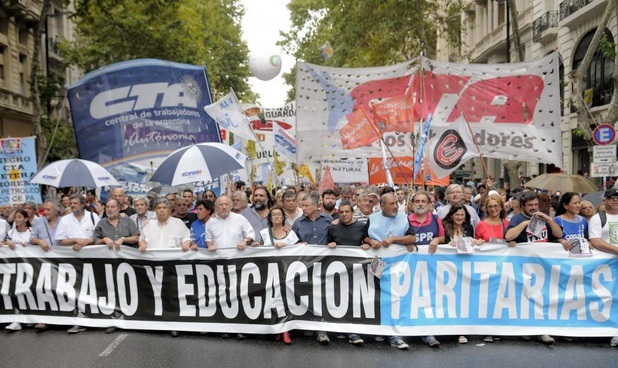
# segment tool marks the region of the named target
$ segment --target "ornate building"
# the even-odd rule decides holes
[[[74,82],[78,75],[77,71],[64,65],[58,46],[60,40],[72,37],[72,26],[69,19],[71,12],[62,0],[52,1],[46,18],[44,33],[39,41],[34,39],[35,28],[39,22],[43,0],[0,0],[0,137],[20,137],[33,135],[33,127],[32,123],[33,107],[29,82],[33,57],[40,58],[40,74],[48,76],[55,76],[63,85]],[[51,115],[67,121],[67,107],[63,105],[64,89],[46,106],[41,106],[45,112],[49,107]],[[41,42],[40,55],[33,55],[35,42]]]
[[[524,60],[538,59],[554,51],[559,51],[561,64],[560,76],[563,82],[561,87],[563,160],[562,170],[568,173],[590,172],[591,153],[589,144],[582,139],[577,131],[577,115],[572,108],[570,101],[573,91],[573,84],[567,75],[581,63],[606,8],[608,0],[510,0],[476,0],[470,2],[468,10],[462,16],[461,50],[457,50],[444,46],[440,51],[440,58],[446,60],[475,63],[501,63],[518,61],[513,34],[513,23],[517,24]],[[601,114],[607,110],[614,88],[611,77],[614,70],[614,57],[605,55],[600,48],[595,54],[589,70],[584,76],[583,97],[597,122],[601,123]],[[524,163],[519,172],[526,176],[532,176],[542,173],[560,170],[550,165],[531,163]],[[613,13],[605,30],[605,43],[615,48],[616,36],[618,32],[616,17]],[[503,169],[500,160],[489,159],[487,163],[491,175],[497,178],[504,177]],[[484,176],[478,161],[475,165],[468,163],[466,168],[472,178],[480,178]],[[512,18],[510,3],[516,11],[516,19]]]

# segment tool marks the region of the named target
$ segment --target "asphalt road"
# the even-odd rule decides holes
[[[93,329],[74,335],[68,335],[65,328],[58,327],[38,333],[31,327],[18,332],[0,332],[0,360],[3,367],[99,367],[103,368],[122,367],[259,367],[295,368],[300,367],[441,367],[544,367],[618,367],[618,348],[609,347],[609,338],[588,338],[567,342],[559,338],[553,347],[546,346],[536,340],[526,341],[513,337],[507,337],[493,343],[484,343],[481,336],[470,336],[468,345],[459,345],[454,337],[438,337],[442,344],[440,349],[433,349],[423,345],[419,337],[406,337],[411,349],[400,351],[384,343],[375,342],[371,337],[363,336],[366,342],[362,347],[351,346],[346,340],[337,340],[331,333],[331,345],[322,346],[314,339],[295,332],[293,336],[293,344],[288,346],[273,340],[271,336],[250,336],[245,340],[239,341],[234,338],[225,339],[215,334],[206,335],[187,333],[175,338],[164,332],[120,331],[110,334],[100,329]]]

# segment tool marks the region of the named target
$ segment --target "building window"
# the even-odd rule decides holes
[[[27,46],[28,40],[28,32],[27,28],[20,28],[19,31],[19,43]]]
[[[614,69],[614,62],[611,57],[606,57],[600,47],[598,47],[592,58],[591,63],[587,71],[583,73],[583,83],[582,88],[584,100],[588,106],[592,107],[606,105],[611,101],[614,86],[613,85],[612,76]],[[573,70],[577,69],[581,63],[588,49],[596,30],[595,28],[586,34],[581,40],[574,54],[573,61]],[[607,41],[613,44],[614,39],[610,31],[605,29],[605,37]]]
[[[3,35],[8,35],[9,23],[9,18],[5,16],[7,15],[2,14],[4,15],[0,15],[0,33],[5,34]]]

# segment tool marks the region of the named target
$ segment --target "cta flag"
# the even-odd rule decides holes
[[[145,172],[175,150],[193,143],[220,142],[220,132],[213,120],[202,110],[204,106],[212,103],[209,84],[203,67],[152,59],[139,59],[112,64],[89,73],[68,88],[68,96],[80,158],[98,163],[104,167],[121,182],[132,182],[137,185],[144,185],[148,176],[128,169],[129,166],[141,168]]]
[[[246,139],[256,141],[258,140],[255,134],[248,124],[247,118],[233,90],[218,101],[214,103],[204,107],[205,112],[213,118],[220,128],[225,129],[237,135]]]
[[[461,117],[447,129],[427,142],[425,149],[425,154],[429,160],[429,166],[440,178],[448,175],[470,159],[479,155],[472,136],[464,118]]]

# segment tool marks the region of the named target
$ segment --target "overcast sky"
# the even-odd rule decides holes
[[[246,0],[240,0],[245,8],[245,15],[242,22],[243,38],[247,43],[251,54],[268,56],[276,52],[282,56],[282,71],[277,77],[269,81],[261,81],[256,78],[250,77],[249,82],[253,91],[261,96],[260,100],[262,107],[282,107],[285,101],[287,90],[282,75],[293,67],[294,61],[293,57],[282,53],[281,49],[275,44],[279,39],[279,30],[287,31],[290,27],[289,12],[286,5],[290,0],[270,0],[266,1]]]

